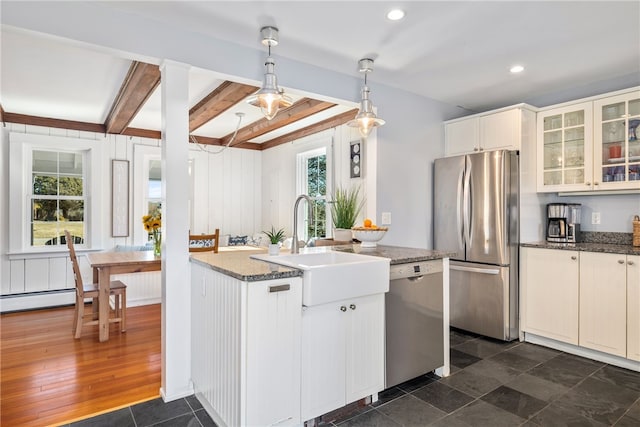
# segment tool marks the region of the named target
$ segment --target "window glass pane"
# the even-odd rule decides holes
[[[34,174],[33,177],[33,195],[57,195],[58,191],[58,178],[55,176],[48,176],[44,175]]]
[[[149,201],[148,204],[148,214],[151,215],[155,216],[159,216],[161,212],[161,202],[157,201]]]
[[[65,224],[62,224],[66,227],[66,222],[84,222],[84,201],[80,200],[60,200],[59,205],[59,209],[60,213],[59,218],[60,221],[65,221]]]
[[[157,160],[150,160],[149,163],[148,189],[148,198],[152,198],[159,199],[161,196],[161,161]]]
[[[32,168],[33,172],[50,173],[54,173],[54,174],[58,172],[58,153],[50,151],[38,151],[34,150],[32,153]]]
[[[82,166],[83,157],[81,153],[70,153],[61,152],[59,155],[59,173],[63,174],[78,175],[82,175],[83,170]]]
[[[34,199],[32,202],[32,214],[31,235],[32,245],[37,246],[42,246],[52,239],[58,237],[57,216],[58,209],[56,200]]]
[[[60,187],[59,188],[59,194],[69,196],[83,196],[83,181],[82,177],[77,177],[61,176],[59,180]]]

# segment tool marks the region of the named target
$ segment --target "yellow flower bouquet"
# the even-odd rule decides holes
[[[145,230],[152,235],[154,251],[154,255],[160,256],[161,252],[161,236],[160,229],[162,224],[160,212],[155,214],[142,216],[142,220],[143,224]]]

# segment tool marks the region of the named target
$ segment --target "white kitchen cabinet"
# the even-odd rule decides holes
[[[537,162],[538,166],[537,181],[537,192],[580,191],[590,190],[592,186],[592,155],[593,151],[592,124],[592,102],[587,102],[539,112],[537,118]]]
[[[589,348],[626,358],[627,324],[626,308],[627,290],[626,255],[602,253],[580,252],[580,258],[579,333],[579,346]]]
[[[640,190],[640,116],[640,92],[637,88],[599,96],[572,104],[563,104],[557,107],[551,106],[537,113],[537,192],[575,192],[609,190]]]
[[[487,151],[503,149],[517,150],[521,148],[523,136],[524,122],[536,116],[531,107],[523,103],[518,105],[445,122],[445,149],[447,157],[482,151]]]
[[[471,153],[479,150],[479,117],[464,118],[445,123],[445,148],[447,157]]]
[[[384,389],[384,293],[304,308],[302,319],[302,420],[308,420],[380,391]]]
[[[578,341],[579,253],[574,251],[532,248],[522,248],[521,274],[522,304],[524,324],[521,328],[526,332],[577,345]]]
[[[302,295],[302,281],[300,277],[256,282],[246,282],[225,275],[192,261],[191,288],[192,308],[192,378],[196,395],[218,424],[231,425],[300,425],[300,362]]]
[[[594,184],[598,183],[600,190],[617,189],[640,189],[640,90],[594,101]]]
[[[640,362],[640,256],[635,256],[627,255],[627,358],[633,360]]]

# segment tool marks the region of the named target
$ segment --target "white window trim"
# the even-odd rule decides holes
[[[308,194],[308,184],[306,179],[307,175],[307,159],[322,155],[326,155],[326,180],[327,194],[332,187],[332,183],[330,169],[332,167],[330,157],[331,145],[323,145],[323,146],[298,153],[296,156],[297,165],[296,170],[296,194]],[[306,240],[307,221],[308,222],[307,214],[308,210],[304,208],[303,221],[298,220],[298,227],[297,234]],[[325,196],[327,203],[327,211],[326,218],[327,224],[326,237],[331,237],[332,234],[330,209],[328,208],[329,194]],[[301,215],[297,211],[296,215]],[[316,195],[310,195],[312,198]],[[303,209],[299,209],[302,213]]]
[[[137,144],[134,147],[134,179],[133,186],[134,190],[133,235],[135,245],[143,245],[147,243],[148,239],[148,234],[144,229],[142,222],[142,217],[147,214],[147,210],[149,165],[151,160],[161,160],[161,148],[158,146],[153,146]]]
[[[103,164],[106,158],[105,153],[106,139],[90,140],[56,136],[29,134],[10,132],[9,136],[10,182],[10,200],[15,201],[9,208],[9,255],[28,254],[42,254],[62,252],[67,252],[67,247],[33,247],[29,244],[31,179],[31,151],[40,149],[54,151],[62,150],[85,151],[86,169],[84,173],[86,178],[84,186],[87,197],[87,206],[85,206],[85,218],[87,235],[85,240],[84,247],[90,250],[101,249],[103,245],[102,226],[107,216],[104,211],[103,204],[104,193],[108,193],[108,188],[100,187],[103,180]]]
[[[133,241],[135,245],[145,245],[148,241],[148,234],[144,229],[142,222],[142,217],[147,214],[149,164],[151,160],[158,160],[162,161],[161,147],[154,145],[134,144],[134,151],[133,214]],[[194,197],[194,174],[195,162],[191,157],[189,160],[189,180],[190,184],[189,193],[189,216],[190,226],[193,230],[193,209],[192,209]],[[164,208],[164,199],[162,201]]]

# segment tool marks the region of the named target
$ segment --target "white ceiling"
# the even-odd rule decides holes
[[[610,90],[640,84],[640,1],[497,1],[446,1],[399,1],[226,1],[150,1],[102,2],[100,6],[156,20],[170,26],[181,27],[244,46],[259,48],[259,28],[265,25],[274,25],[280,28],[280,44],[273,49],[277,55],[351,75],[357,75],[357,60],[363,57],[375,58],[375,70],[369,77],[375,101],[375,84],[383,84],[475,111],[481,111],[521,102],[541,103],[559,93],[574,92],[583,96],[595,94],[602,87]],[[1,104],[6,112],[102,123],[128,69],[128,60],[57,39],[51,39],[2,26]],[[190,94],[193,105],[222,81],[210,71],[192,69]],[[160,126],[160,97],[156,92],[129,126],[159,130]],[[196,131],[198,135],[220,137],[234,131],[237,121],[234,108]],[[384,14],[395,5],[406,10],[406,18],[398,22],[387,21]],[[243,125],[260,118],[259,110],[249,106],[240,107],[246,114]],[[511,75],[508,70],[515,63],[525,66],[523,74]]]

